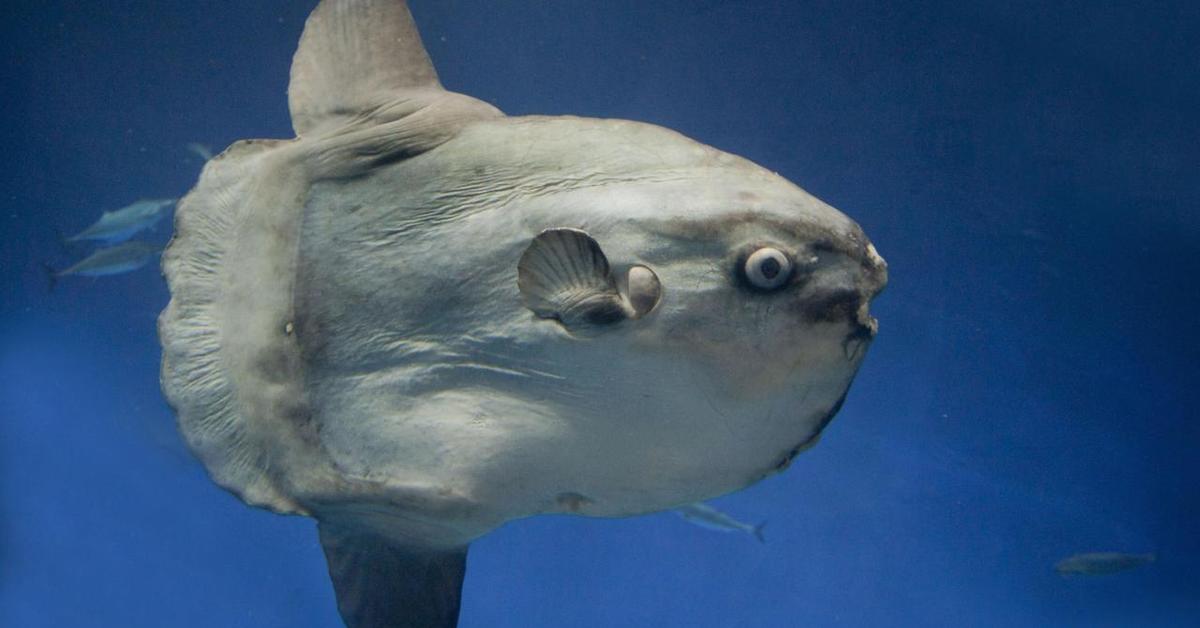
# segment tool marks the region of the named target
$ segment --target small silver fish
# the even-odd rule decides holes
[[[1055,571],[1061,575],[1107,575],[1136,568],[1154,562],[1156,558],[1154,553],[1135,554],[1115,552],[1096,552],[1073,555],[1060,561],[1055,565]]]
[[[166,209],[174,205],[177,199],[143,199],[125,207],[111,212],[104,212],[99,220],[80,233],[67,239],[70,242],[85,240],[97,240],[112,244],[123,242],[142,230],[152,227],[163,217]]]
[[[698,502],[680,507],[675,509],[676,514],[691,523],[701,527],[724,532],[744,532],[753,536],[761,543],[766,542],[763,533],[765,522],[756,525],[752,525],[739,521],[707,504]]]
[[[210,160],[214,157],[212,150],[207,146],[203,144],[193,142],[186,145],[187,149],[198,156],[206,162]]]
[[[114,275],[132,271],[142,267],[158,254],[159,249],[147,243],[139,241],[131,241],[115,246],[98,250],[77,263],[61,271],[46,266],[49,275],[52,290],[59,279],[69,276],[87,276],[92,277]]]

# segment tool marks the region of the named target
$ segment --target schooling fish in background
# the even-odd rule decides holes
[[[1156,555],[1152,553],[1135,554],[1115,552],[1095,552],[1074,555],[1060,561],[1054,567],[1056,572],[1063,576],[1076,575],[1106,575],[1129,570],[1152,563],[1156,560]]]
[[[206,162],[212,159],[214,155],[210,148],[203,144],[193,142],[186,145],[187,149],[198,156]]]
[[[63,270],[59,271],[47,266],[45,267],[49,277],[51,290],[55,287],[59,279],[70,276],[86,276],[93,277],[114,275],[133,271],[145,265],[160,252],[158,248],[145,242],[131,241],[112,247],[100,249],[79,262]]]
[[[692,524],[709,529],[725,532],[743,532],[751,535],[761,543],[765,543],[763,531],[766,522],[756,525],[752,525],[739,521],[709,505],[699,502],[680,507],[675,509],[676,514]]]
[[[123,208],[109,212],[104,212],[98,221],[77,235],[67,238],[66,242],[75,242],[83,240],[96,240],[111,244],[121,243],[141,231],[152,227],[164,216],[167,209],[175,204],[177,199],[143,199]]]

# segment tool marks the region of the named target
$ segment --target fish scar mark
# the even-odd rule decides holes
[[[700,386],[699,388],[706,403],[715,414],[722,419],[721,423],[727,433],[731,438],[738,439],[738,435],[732,429],[728,415],[724,412],[715,404],[710,395],[710,392],[706,386]]]
[[[562,492],[556,498],[556,503],[561,510],[568,512],[577,513],[581,511],[584,507],[596,503],[586,496],[576,492]]]

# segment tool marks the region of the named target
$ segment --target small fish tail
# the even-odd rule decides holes
[[[755,538],[761,543],[765,543],[765,538],[763,530],[767,522],[765,521],[755,526],[754,525],[752,532]]]
[[[48,280],[48,288],[50,292],[54,291],[57,285],[60,276],[58,271],[47,263],[43,263],[42,266]]]
[[[59,228],[55,228],[55,236],[62,248],[69,250],[74,249],[79,239],[78,236],[69,236]]]

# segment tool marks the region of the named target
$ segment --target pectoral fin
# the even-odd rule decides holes
[[[546,229],[534,239],[522,256],[518,266],[518,285],[526,306],[540,317],[558,320],[569,329],[575,330],[590,326],[607,325],[644,316],[656,306],[661,296],[661,286],[656,275],[646,266],[635,266],[630,269],[625,283],[628,295],[620,294],[607,258],[597,241],[581,230],[565,228]]]
[[[319,523],[320,540],[327,559],[329,573],[335,589],[339,611],[348,628],[454,628],[457,624],[468,548],[438,549],[400,546],[378,536]]]
[[[597,242],[586,233],[576,229],[547,229],[537,236],[523,254],[518,266],[518,285],[526,305],[540,317],[558,320],[570,329],[584,325],[600,325],[618,322],[627,318],[628,314],[611,274],[608,260]]]

